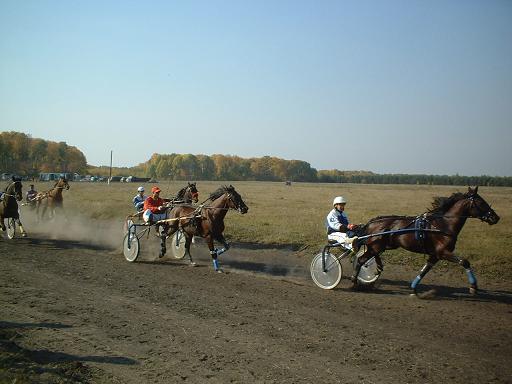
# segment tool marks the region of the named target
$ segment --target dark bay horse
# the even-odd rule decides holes
[[[5,191],[2,196],[2,200],[0,204],[0,227],[4,232],[6,228],[4,221],[5,218],[13,218],[17,223],[20,229],[22,236],[25,237],[26,233],[23,228],[22,224],[20,220],[19,213],[18,201],[21,201],[23,199],[21,179],[13,177],[11,183],[6,187]]]
[[[375,256],[377,263],[382,271],[382,263],[380,259],[380,254],[387,250],[402,248],[412,252],[428,255],[428,260],[411,284],[411,288],[416,295],[418,285],[422,279],[439,260],[445,260],[459,264],[465,269],[469,281],[471,294],[477,294],[477,281],[468,260],[457,256],[454,252],[458,236],[468,218],[477,218],[491,225],[496,224],[500,218],[485,200],[478,193],[478,187],[473,189],[469,187],[467,193],[455,193],[448,197],[438,197],[434,199],[431,209],[423,215],[417,217],[401,216],[380,216],[369,221],[362,229],[358,236],[370,235],[385,232],[399,232],[380,235],[359,240],[357,244],[366,243],[367,251],[359,258],[354,277],[358,274],[361,267],[370,257]]]
[[[231,184],[230,186],[223,186],[219,188],[209,196],[210,204],[201,206],[197,208],[190,206],[177,206],[172,209],[169,214],[169,231],[166,237],[171,237],[179,228],[185,233],[185,254],[188,254],[190,263],[193,264],[192,257],[190,251],[190,246],[193,236],[201,236],[206,240],[212,259],[215,271],[222,272],[219,267],[218,256],[229,249],[229,245],[225,239],[223,233],[225,228],[224,219],[229,209],[237,210],[242,214],[247,213],[248,208],[240,195]],[[161,256],[165,255],[165,236],[162,240],[162,247]],[[220,249],[214,248],[214,241],[221,243],[224,247]]]
[[[65,177],[60,177],[58,181],[55,184],[53,188],[45,192],[39,193],[37,194],[35,199],[37,203],[36,215],[42,220],[45,216],[47,209],[49,209],[50,217],[51,218],[55,216],[56,209],[63,209],[63,189],[69,190],[70,187],[68,181]],[[39,211],[42,205],[43,205],[41,213],[39,215]]]

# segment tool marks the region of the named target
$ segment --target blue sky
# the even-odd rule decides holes
[[[108,165],[113,149],[115,166],[132,166],[145,161],[154,153],[230,154],[245,157],[273,156],[307,161],[317,169],[368,170],[380,173],[411,173],[512,176],[512,1],[431,0],[376,1],[266,1],[20,1],[0,0],[0,131],[21,131],[47,140],[64,141],[81,149],[91,165]]]

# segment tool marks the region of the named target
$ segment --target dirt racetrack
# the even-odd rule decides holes
[[[436,292],[423,299],[408,297],[408,283],[417,271],[387,264],[379,288],[371,292],[354,292],[347,289],[345,280],[336,290],[324,291],[316,287],[308,276],[311,257],[297,255],[288,250],[264,249],[236,244],[223,258],[226,274],[217,274],[212,271],[203,243],[198,242],[193,249],[200,265],[196,268],[168,259],[127,263],[118,249],[70,240],[49,240],[44,235],[33,233],[30,238],[0,239],[0,383],[37,383],[342,383],[512,383],[512,284],[480,280],[481,292],[476,298],[468,295],[466,277],[454,266],[443,272],[435,268],[425,279],[424,292],[435,288]]]

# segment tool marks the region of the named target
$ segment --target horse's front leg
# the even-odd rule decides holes
[[[16,219],[15,219],[20,229],[21,235],[23,237],[27,237],[27,233],[24,229],[19,217]]]
[[[470,283],[469,293],[472,295],[476,295],[478,290],[477,281],[477,280],[472,269],[471,268],[470,263],[467,259],[461,258],[455,255],[451,255],[451,256],[444,258],[447,260],[456,263],[460,265],[465,269],[468,279],[469,285]]]
[[[2,216],[0,216],[0,230],[1,228],[2,232],[5,232],[6,231],[6,227],[4,223],[4,217]]]
[[[46,220],[45,219],[46,212],[48,208],[48,204],[44,204],[41,212],[40,219],[42,221]]]
[[[230,249],[230,245],[223,236],[222,234],[220,235],[215,236],[215,240],[216,240],[223,245],[223,248],[219,249],[216,249],[217,255],[218,256]]]
[[[206,237],[206,241],[210,252],[214,269],[217,272],[223,272],[219,265],[218,258],[218,250],[214,248],[214,240],[212,235],[211,234]]]
[[[411,283],[411,286],[410,286],[413,291],[410,295],[417,295],[417,287],[426,274],[430,271],[432,267],[436,264],[439,259],[437,257],[433,256],[429,256],[429,257],[426,263],[422,268],[419,273]]]

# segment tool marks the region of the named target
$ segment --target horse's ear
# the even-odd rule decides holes
[[[13,182],[17,180],[16,179],[14,175],[12,175],[12,180]]]
[[[476,186],[474,190],[474,191],[475,196],[478,192],[478,186]]]

